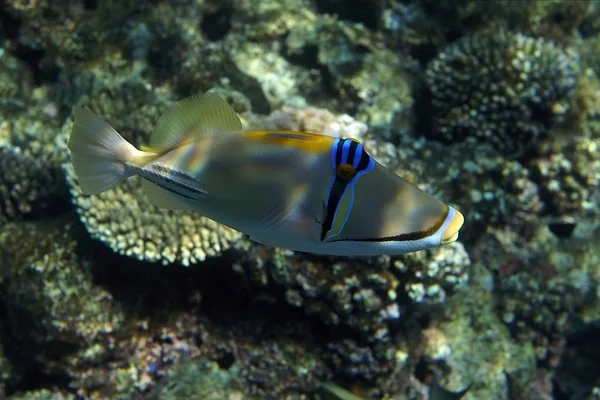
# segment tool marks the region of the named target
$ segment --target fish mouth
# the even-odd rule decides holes
[[[458,239],[459,231],[464,223],[464,216],[457,210],[451,207],[449,215],[452,218],[450,222],[442,233],[441,236],[441,244],[446,244],[454,242]]]

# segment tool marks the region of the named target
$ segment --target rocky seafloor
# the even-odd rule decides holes
[[[322,384],[335,384],[360,398],[419,400],[447,398],[495,400],[600,399],[600,48],[600,2],[593,0],[451,0],[442,2],[431,0],[186,0],[164,1],[62,0],[0,0],[0,399],[324,399]],[[136,177],[101,195],[82,196],[65,147],[72,123],[71,108],[79,104],[98,113],[135,145],[146,144],[156,119],[177,99],[209,90],[219,93],[233,106],[247,127],[292,129],[360,139],[376,160],[462,211],[466,220],[458,243],[402,256],[361,258],[315,256],[249,243],[242,235],[192,212],[156,209],[148,202]],[[350,394],[329,394],[329,398],[349,399]]]

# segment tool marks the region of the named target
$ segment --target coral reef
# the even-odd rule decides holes
[[[329,347],[330,356],[336,372],[362,379],[372,379],[390,372],[395,366],[394,332],[398,324],[402,324],[404,311],[410,303],[439,304],[445,302],[447,295],[463,286],[468,278],[469,258],[462,245],[458,244],[397,259],[382,257],[373,260],[351,259],[337,259],[325,260],[313,259],[287,250],[258,248],[248,253],[246,262],[237,262],[233,268],[245,279],[252,281],[274,293],[281,292],[282,300],[323,321],[326,325],[349,332],[360,339],[359,343],[351,339],[333,340]]]
[[[177,366],[167,378],[168,383],[160,386],[155,395],[156,399],[173,400],[188,398],[200,398],[208,400],[240,400],[244,398],[241,389],[241,384],[238,380],[239,368],[235,367],[231,367],[225,371],[221,370],[216,362],[210,362],[201,359],[197,361],[191,362]]]
[[[512,335],[517,343],[530,345],[536,360],[536,372],[532,378],[524,379],[517,370],[510,376],[511,386],[518,399],[536,398],[553,399],[553,387],[564,386],[559,375],[555,375],[564,361],[566,337],[582,318],[592,320],[598,315],[598,249],[598,243],[576,239],[560,239],[550,232],[547,226],[541,226],[529,241],[518,241],[518,233],[506,231],[495,232],[485,243],[490,254],[489,269],[494,272],[494,289],[498,314],[510,329]]]
[[[540,194],[547,204],[547,213],[557,217],[587,215],[596,214],[598,197],[600,192],[600,139],[583,139],[571,142],[542,158],[533,161],[533,174],[540,187]]]
[[[294,25],[286,39],[287,55],[293,59],[304,59],[303,64],[313,57],[316,64],[326,69],[332,90],[343,100],[341,104],[342,110],[354,113],[363,121],[374,127],[395,125],[397,119],[405,118],[413,104],[410,81],[405,72],[414,62],[407,57],[402,57],[379,46],[373,34],[360,24],[353,24],[327,16],[320,18],[308,18]]]
[[[426,73],[427,84],[432,93],[432,103],[436,120],[434,136],[446,141],[459,141],[470,135],[492,144],[508,154],[522,154],[545,136],[548,130],[569,108],[577,80],[575,63],[568,55],[549,41],[506,31],[494,32],[484,32],[461,38],[442,52],[429,64]]]
[[[2,113],[9,115],[21,111],[26,108],[25,100],[30,97],[33,91],[33,80],[31,71],[24,63],[8,54],[2,49],[0,52],[0,82],[3,82],[0,86],[0,109]]]
[[[492,293],[485,282],[491,278],[486,266],[480,264],[472,267],[472,283],[467,291],[459,292],[447,302],[442,312],[443,316],[436,318],[441,322],[423,330],[424,342],[422,358],[430,364],[433,370],[449,371],[437,379],[446,388],[454,392],[470,388],[464,399],[502,399],[507,391],[506,373],[517,371],[525,378],[530,376],[535,368],[535,358],[532,346],[528,343],[518,344],[513,342],[507,328],[494,315]],[[477,361],[473,360],[475,353]]]
[[[118,329],[124,318],[111,302],[111,295],[93,284],[90,273],[84,269],[89,262],[78,250],[79,243],[75,239],[80,233],[78,228],[65,218],[50,222],[34,222],[6,224],[0,232],[0,257],[2,289],[1,301],[5,309],[5,324],[15,348],[10,350],[11,357],[17,357],[19,371],[26,372],[37,370],[49,374],[65,372],[83,362],[101,359],[109,344],[106,340],[107,335]]]
[[[408,254],[401,259],[394,260],[394,266],[402,275],[402,280],[407,294],[415,303],[444,303],[447,297],[446,290],[452,291],[465,285],[468,280],[468,270],[471,265],[471,261],[468,254],[461,243],[455,243],[438,249]]]
[[[460,182],[460,187],[448,192],[454,203],[461,205],[461,210],[471,222],[473,230],[465,233],[464,237],[468,240],[471,234],[477,235],[488,226],[503,226],[507,225],[527,227],[538,223],[540,217],[545,210],[545,204],[542,200],[539,186],[532,177],[533,173],[519,162],[506,159],[496,150],[486,146],[479,146],[466,142],[452,147],[451,152],[460,162],[453,165],[455,171],[449,171],[452,177],[449,183]]]
[[[78,1],[5,1],[0,8],[0,283],[0,397],[14,399],[171,399],[175,398],[254,399],[312,399],[323,382],[335,382],[366,399],[428,399],[437,386],[470,399],[550,399],[554,396],[590,398],[600,383],[593,367],[597,362],[597,322],[600,318],[600,213],[600,79],[598,6],[595,1],[360,0],[352,6],[337,0],[230,1],[200,0],[154,1]],[[358,139],[381,164],[462,211],[466,221],[458,242],[432,250],[391,257],[323,257],[270,248],[241,238],[240,234],[194,213],[158,209],[149,203],[136,177],[101,195],[81,195],[66,145],[75,104],[94,110],[135,145],[145,145],[160,114],[177,99],[208,90],[218,92],[233,106],[247,128],[300,130]]]
[[[0,168],[3,172],[0,178],[0,223],[23,218],[33,213],[38,213],[47,206],[46,201],[55,183],[52,175],[43,163],[26,155],[22,154],[18,148],[8,148],[0,147]]]

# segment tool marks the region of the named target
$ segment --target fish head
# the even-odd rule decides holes
[[[325,242],[345,242],[352,243],[359,254],[361,245],[368,247],[375,247],[379,245],[387,249],[388,254],[400,253],[434,247],[458,240],[458,233],[464,222],[464,217],[459,211],[425,192],[392,172],[377,162],[358,144],[346,141],[338,143],[338,151],[332,155],[332,164],[336,170],[336,174],[326,195],[326,216],[321,239]]]

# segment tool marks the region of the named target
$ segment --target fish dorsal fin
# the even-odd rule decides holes
[[[151,135],[150,144],[147,148],[173,148],[185,140],[191,140],[216,131],[237,131],[242,130],[242,124],[232,107],[222,98],[218,94],[209,92],[182,99],[169,108],[159,119]]]

